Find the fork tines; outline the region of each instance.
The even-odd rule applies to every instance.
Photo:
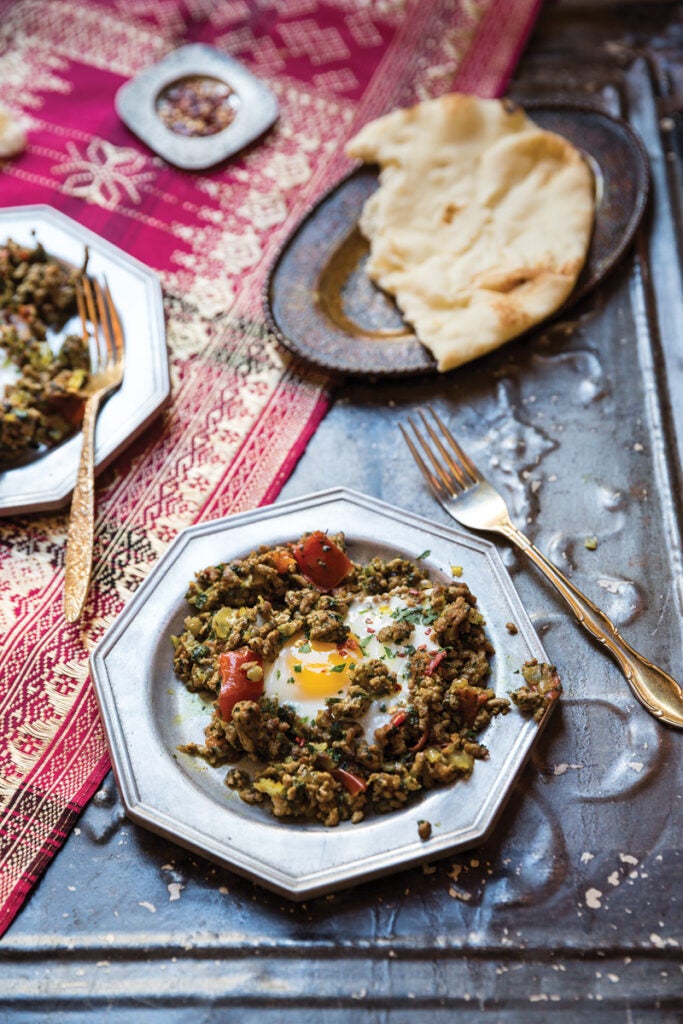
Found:
[[[123,350],[123,331],[106,278],[103,289],[96,277],[91,279],[83,273],[76,283],[76,300],[84,338],[88,336],[87,323],[91,323],[97,350],[98,362],[102,365],[119,357]],[[100,336],[98,327],[102,330],[103,340]],[[101,343],[104,339],[104,349]]]
[[[432,418],[430,422],[422,410],[418,410],[418,415],[432,443],[430,444],[412,418],[408,416],[408,421],[418,445],[400,423],[399,428],[419,468],[439,499],[450,496],[459,489],[465,490],[479,481],[481,477],[476,467],[456,441],[452,434],[432,407],[427,405],[427,410]],[[438,449],[441,459],[436,454],[434,448]],[[424,453],[430,465],[423,458]]]

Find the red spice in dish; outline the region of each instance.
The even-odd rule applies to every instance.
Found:
[[[188,76],[174,82],[163,90],[157,98],[156,107],[157,114],[165,125],[176,134],[188,137],[202,137],[216,134],[230,125],[236,116],[238,100],[237,95],[228,84],[221,80],[206,76]]]

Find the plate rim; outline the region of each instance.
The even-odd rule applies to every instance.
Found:
[[[544,727],[548,716],[538,725],[512,708],[514,735],[499,771],[510,775],[505,785],[490,787],[465,831],[462,827],[455,842],[452,833],[436,834],[425,844],[410,827],[410,816],[418,814],[419,802],[402,811],[399,827],[404,830],[399,848],[390,851],[377,847],[343,864],[323,863],[297,875],[271,863],[256,865],[253,852],[235,846],[231,834],[221,839],[174,817],[150,800],[131,752],[130,730],[122,719],[128,712],[117,704],[117,681],[110,675],[117,648],[133,625],[138,611],[168,579],[183,553],[187,553],[195,537],[208,538],[260,522],[272,534],[293,516],[319,514],[322,507],[337,505],[340,511],[363,510],[385,522],[387,515],[448,544],[455,543],[472,551],[472,557],[484,557],[505,606],[513,609],[525,655],[547,660],[544,648],[496,548],[489,540],[428,519],[345,487],[336,487],[184,528],[171,544],[121,614],[97,644],[90,657],[90,666],[118,788],[127,814],[139,824],[290,899],[299,900],[338,890],[382,874],[397,871],[483,842],[491,832],[524,765]],[[352,836],[343,841],[348,846],[361,829],[387,832],[397,820],[396,815],[374,816],[357,825],[345,824],[337,829],[291,825],[272,819],[248,823],[238,814],[230,814],[230,804],[225,803],[224,834],[243,831],[277,835],[285,843],[283,828],[296,838],[306,835],[307,850],[314,849],[319,862],[330,836]],[[157,622],[169,621],[171,604],[179,611],[185,593],[166,597],[166,610],[157,612]],[[174,791],[189,792],[201,787],[188,778]],[[432,800],[447,802],[449,787],[431,793]],[[172,756],[171,751],[157,749],[157,760],[166,758],[166,770]],[[205,805],[216,808],[211,793],[202,794]],[[153,726],[135,725],[146,735]],[[387,542],[376,535],[370,539],[385,546]],[[481,774],[486,762],[477,762]],[[505,654],[500,651],[501,671]]]

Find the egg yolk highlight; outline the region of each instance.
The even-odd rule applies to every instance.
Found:
[[[347,688],[351,681],[351,671],[363,655],[357,639],[351,635],[342,645],[331,642],[309,640],[302,634],[294,639],[291,652],[288,657],[288,668],[295,687],[306,697],[324,698],[338,695],[339,691]]]

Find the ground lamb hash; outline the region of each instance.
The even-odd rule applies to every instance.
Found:
[[[15,379],[4,386],[0,401],[0,461],[11,461],[40,446],[53,447],[70,435],[80,420],[83,404],[79,393],[89,378],[89,348],[79,335],[67,335],[55,353],[48,342],[48,329],[60,330],[76,310],[75,283],[80,271],[65,265],[49,256],[41,245],[30,248],[9,240],[0,249],[0,355],[6,363],[16,369]]]
[[[203,744],[189,743],[181,749],[217,765],[232,764],[225,781],[246,803],[263,805],[279,818],[294,821],[317,821],[331,827],[342,821],[360,822],[367,814],[400,810],[423,791],[470,776],[476,761],[489,755],[479,738],[494,716],[508,713],[511,705],[488,685],[493,652],[476,599],[464,582],[433,583],[424,568],[404,558],[353,563],[346,553],[344,536],[314,532],[291,544],[260,548],[243,558],[204,569],[191,582],[186,596],[191,609],[182,634],[172,637],[175,673],[191,691],[206,691],[215,701]],[[343,675],[344,682],[309,715],[280,696],[305,668],[303,651],[329,651],[323,676]],[[539,719],[561,690],[555,668],[530,661],[521,668],[526,683],[512,701]],[[359,620],[357,609],[361,614],[380,607],[386,623],[378,629],[372,616]],[[284,684],[277,665],[294,666]],[[383,724],[369,730],[374,714],[380,714]],[[358,622],[374,623],[359,629]]]

